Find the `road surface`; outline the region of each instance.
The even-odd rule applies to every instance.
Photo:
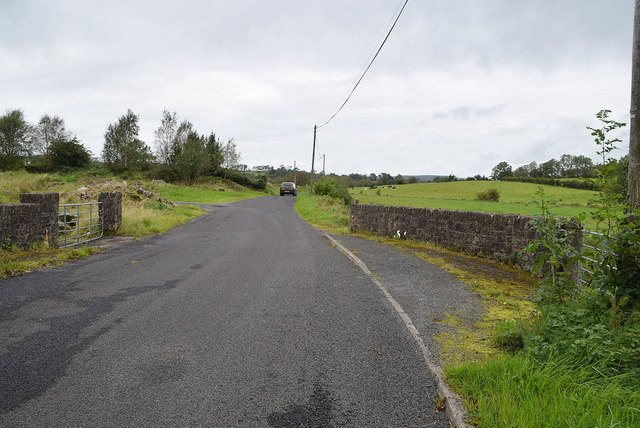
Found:
[[[104,426],[381,427],[450,426],[445,414],[435,410],[436,389],[418,348],[395,311],[369,278],[324,239],[321,233],[302,221],[293,210],[294,198],[276,196],[210,206],[210,212],[163,235],[125,245],[76,262],[0,281],[0,426]]]

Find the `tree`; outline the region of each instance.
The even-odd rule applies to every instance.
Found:
[[[495,180],[501,180],[507,177],[513,176],[512,167],[505,160],[496,165],[492,170],[492,178]]]
[[[162,164],[169,164],[172,147],[176,137],[178,124],[177,119],[177,112],[172,113],[165,109],[162,114],[161,124],[154,133],[155,155],[158,162]]]
[[[222,165],[224,161],[224,157],[222,144],[220,142],[216,137],[215,133],[210,133],[205,145],[205,151],[209,159],[209,169],[210,175],[213,175]]]
[[[556,178],[560,177],[561,171],[560,163],[555,159],[551,159],[548,161],[543,163],[539,165],[540,176],[548,178]]]
[[[190,184],[196,181],[202,175],[209,165],[209,158],[205,150],[206,138],[198,135],[195,131],[192,130],[187,134],[185,142],[180,147],[179,152],[174,153],[173,166],[180,179]]]
[[[72,139],[71,133],[66,128],[64,120],[57,115],[52,117],[46,114],[40,118],[38,123],[33,130],[33,146],[34,152],[42,154],[48,153],[50,145],[54,142],[70,142]]]
[[[113,171],[118,172],[143,169],[151,159],[151,153],[149,147],[145,143],[138,139],[139,127],[138,123],[139,118],[130,108],[126,114],[119,118],[118,122],[109,125],[105,134],[105,142],[102,155],[104,161],[107,167]]]
[[[21,157],[31,153],[30,140],[31,127],[24,118],[24,114],[21,110],[15,109],[16,110],[7,111],[4,115],[0,117],[0,169],[8,169],[13,168],[21,164]]]
[[[419,179],[417,177],[413,176],[412,176],[408,178],[407,181],[408,184],[412,184],[419,183]]]
[[[66,167],[77,168],[82,168],[86,166],[90,163],[90,153],[75,137],[70,140],[60,139],[49,142],[46,157],[53,170]]]
[[[382,172],[384,173],[379,174],[378,179],[378,181],[377,179],[379,185],[388,185],[393,184],[394,179],[393,178],[390,174],[386,173]]]
[[[235,169],[239,166],[241,157],[241,153],[237,149],[236,143],[234,141],[231,137],[227,142],[222,148],[223,162],[222,166],[227,169]]]
[[[591,178],[595,176],[594,169],[594,165],[592,159],[586,156],[579,155],[573,158],[574,165],[575,177]]]
[[[394,178],[394,182],[393,183],[398,185],[405,184],[406,182],[406,180],[401,176],[403,175],[399,174]]]

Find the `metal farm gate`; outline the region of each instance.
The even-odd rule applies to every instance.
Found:
[[[90,203],[68,204],[61,204],[59,207],[58,226],[58,243],[59,247],[68,247],[84,243],[101,238],[103,236],[104,228],[102,206],[102,202],[88,202]]]

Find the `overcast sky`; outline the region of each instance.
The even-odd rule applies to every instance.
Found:
[[[214,132],[223,139],[234,137],[246,165],[297,166],[310,171],[314,125],[322,124],[338,109],[388,29],[391,19],[403,0],[196,0],[170,1],[0,0],[0,111],[22,108],[28,121],[35,123],[44,113],[63,117],[69,130],[96,155],[101,154],[106,127],[130,109],[140,116],[141,138],[153,149],[153,132],[159,125],[163,109],[177,112],[179,119],[191,121],[201,134]],[[629,121],[633,0],[410,0],[388,42],[346,107],[328,125],[318,130],[318,153],[326,155],[327,172],[354,173],[489,175],[493,166],[505,160],[515,167],[534,161],[543,162],[566,153],[595,157],[595,145],[585,126],[596,126],[595,113],[602,108],[612,109],[614,120]],[[618,156],[628,153],[628,127],[619,135],[624,141]],[[316,157],[316,169],[323,167]]]

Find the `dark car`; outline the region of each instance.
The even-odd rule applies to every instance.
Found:
[[[294,196],[298,195],[297,194],[296,190],[296,186],[294,183],[290,182],[283,182],[280,187],[280,196],[283,196],[288,193],[288,194],[292,194]]]

